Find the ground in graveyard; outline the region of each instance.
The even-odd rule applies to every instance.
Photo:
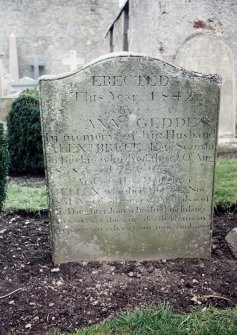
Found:
[[[92,323],[96,323],[124,310],[160,304],[166,302],[176,311],[182,312],[189,311],[196,306],[204,307],[210,305],[221,307],[231,307],[237,304],[236,284],[237,280],[237,262],[233,257],[224,239],[227,233],[236,225],[237,214],[223,214],[216,215],[214,221],[213,247],[212,260],[181,260],[134,262],[116,262],[104,263],[94,262],[62,265],[58,268],[54,267],[51,260],[48,219],[46,214],[27,215],[13,213],[0,215],[0,334],[5,335],[12,331],[15,335],[22,334],[42,334],[46,331],[60,330],[65,332],[73,331]]]

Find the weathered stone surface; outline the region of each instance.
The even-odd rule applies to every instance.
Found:
[[[235,228],[229,232],[226,237],[227,238],[225,238],[231,249],[234,256],[237,258],[237,228]]]
[[[208,258],[210,254],[210,244],[212,216],[213,181],[216,146],[216,131],[218,122],[219,90],[218,78],[214,76],[203,76],[188,72],[169,64],[156,59],[123,53],[112,55],[99,59],[68,76],[54,77],[44,77],[40,80],[42,128],[47,169],[53,248],[53,256],[55,263],[82,260],[115,260],[160,259],[183,257],[197,257]]]
[[[199,34],[188,39],[185,43],[179,50],[176,56],[175,63],[178,65],[183,67],[188,70],[191,70],[207,74],[218,74],[222,76],[221,98],[220,109],[219,132],[219,138],[226,139],[235,139],[235,67],[232,52],[225,43],[224,39],[210,34]]]
[[[38,85],[38,81],[34,79],[26,77],[24,77],[20,79],[15,81],[11,81],[10,92],[11,94],[15,94],[27,89],[32,89],[34,88]]]
[[[161,11],[161,7],[159,2],[153,0],[151,1],[134,0],[129,2],[129,51],[140,53],[145,51],[147,55],[154,57],[162,57],[162,53],[159,53],[159,49],[161,46],[160,41],[163,31],[160,31],[161,17],[162,19]]]
[[[63,65],[63,59],[68,57],[70,50],[77,50],[77,58],[83,58],[87,62],[105,53],[102,43],[106,31],[113,20],[119,8],[118,0],[45,0],[33,2],[32,0],[6,0],[0,2],[0,21],[5,23],[1,25],[0,36],[0,52],[4,53],[3,62],[3,76],[7,75],[9,71],[9,34],[15,31],[17,42],[19,69],[19,77],[34,77],[34,69],[31,65],[33,56],[37,54],[44,65],[40,70],[40,74],[65,72],[68,71],[68,65]]]
[[[124,24],[125,16],[124,12],[123,12],[118,20],[114,23],[113,34],[112,48],[111,52],[118,52],[123,51],[124,30]]]
[[[181,1],[177,2],[172,0],[159,1],[155,0],[146,1],[142,0],[129,0],[129,48],[126,50],[137,53],[146,53],[147,55],[160,58],[166,61],[172,62],[189,70],[208,74],[213,73],[221,75],[223,79],[222,95],[222,99],[220,111],[219,134],[219,144],[223,147],[236,147],[237,143],[235,126],[237,119],[236,99],[237,95],[236,75],[235,75],[237,63],[237,43],[235,43],[237,32],[237,3],[231,0],[227,0],[223,2],[209,0],[189,1]],[[109,33],[107,36],[107,50],[109,50],[109,38]],[[122,37],[122,31],[120,28],[120,36],[117,31],[117,36]],[[121,14],[119,18],[118,15],[115,20],[121,20]],[[174,35],[174,27],[178,27],[177,28]]]
[[[0,99],[0,122],[6,123],[7,114],[10,109],[11,109],[11,106],[12,102],[16,99],[14,98],[3,97],[1,98]]]
[[[19,70],[18,63],[17,46],[16,37],[14,33],[11,33],[9,39],[9,64],[10,80],[19,80]]]

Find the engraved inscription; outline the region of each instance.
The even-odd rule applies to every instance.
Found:
[[[41,83],[44,146],[47,168],[52,231],[56,262],[63,262],[69,260],[92,259],[142,259],[182,257],[209,257],[210,229],[212,213],[212,196],[216,143],[217,114],[219,101],[219,88],[215,81],[209,79],[183,73],[171,65],[163,66],[162,62],[157,60],[153,61],[137,57],[115,58],[96,64],[74,75],[50,83],[46,81]]]

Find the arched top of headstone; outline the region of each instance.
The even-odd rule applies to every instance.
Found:
[[[131,59],[152,64],[153,63],[159,64],[165,71],[171,71],[179,75],[186,73],[187,76],[196,77],[209,78],[219,81],[221,80],[219,76],[207,75],[194,71],[189,71],[175,64],[170,63],[157,58],[152,57],[144,54],[140,54],[128,52],[114,52],[112,53],[106,54],[97,58],[86,64],[80,68],[71,72],[64,73],[55,75],[44,75],[39,78],[40,81],[51,80],[57,80],[67,78],[79,74],[88,69],[92,67],[97,65],[101,65],[107,62],[116,62],[120,63],[129,59]]]
[[[231,69],[234,65],[233,53],[230,47],[226,43],[223,37],[215,35],[212,33],[197,33],[197,34],[190,36],[186,39],[182,45],[178,50],[175,59],[175,64],[184,68],[191,71],[197,71],[206,74],[222,74],[222,66],[225,61],[225,65]],[[210,62],[205,61],[209,57]],[[230,70],[233,73],[234,72]]]
[[[175,61],[176,64],[188,70],[196,71],[207,74],[218,74],[222,77],[221,100],[220,110],[219,133],[219,138],[222,138],[222,142],[228,141],[235,138],[235,65],[232,51],[223,38],[215,35],[212,33],[200,33],[188,38],[180,48],[177,53]]]

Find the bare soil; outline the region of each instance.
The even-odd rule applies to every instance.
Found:
[[[170,260],[135,262],[85,262],[64,264],[57,268],[52,264],[49,237],[49,227],[47,214],[30,215],[13,213],[0,215],[0,334],[43,334],[47,331],[59,330],[65,332],[72,332],[90,324],[97,323],[122,311],[131,310],[137,307],[156,306],[165,302],[169,304],[175,312],[186,312],[191,310],[195,307],[201,308],[211,305],[219,307],[229,307],[237,305],[237,263],[224,239],[227,233],[233,228],[237,226],[237,214],[220,214],[215,216],[214,225],[212,258],[208,260]]]

